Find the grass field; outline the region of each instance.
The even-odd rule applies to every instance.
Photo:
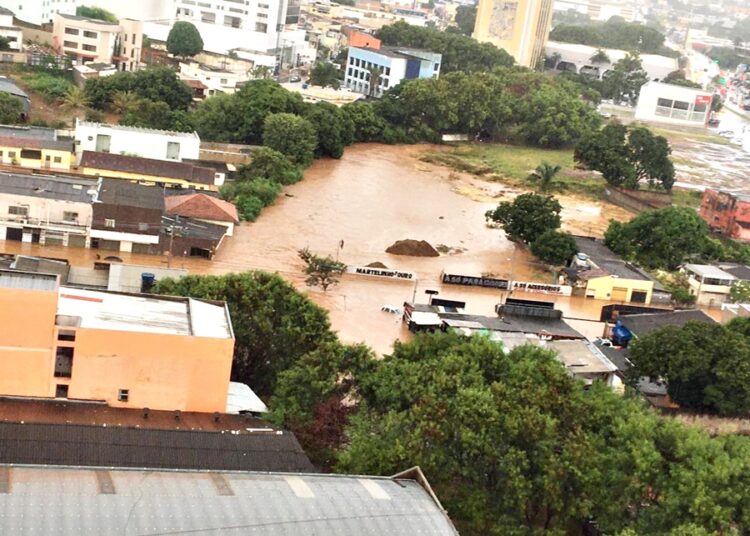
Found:
[[[447,166],[457,170],[474,174],[491,181],[501,181],[521,188],[535,188],[535,183],[527,178],[537,166],[544,162],[561,166],[561,172],[556,176],[552,191],[580,194],[598,198],[602,195],[605,187],[605,181],[591,172],[575,169],[572,149],[562,149],[558,150],[500,144],[477,144],[460,145],[450,151],[436,151],[423,154],[422,160]]]

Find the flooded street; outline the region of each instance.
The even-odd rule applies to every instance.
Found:
[[[170,264],[200,274],[218,274],[255,269],[277,272],[330,312],[332,324],[344,342],[365,342],[379,352],[387,353],[396,339],[409,337],[398,316],[380,311],[383,304],[400,306],[408,300],[426,301],[425,290],[437,290],[443,298],[467,301],[467,312],[494,315],[494,306],[505,297],[502,291],[440,284],[442,271],[466,275],[492,274],[527,281],[554,282],[554,278],[524,250],[506,239],[502,231],[485,226],[484,212],[497,204],[499,197],[490,191],[485,197],[467,195],[462,189],[475,187],[448,169],[419,161],[417,156],[429,146],[389,146],[366,144],[348,148],[342,160],[318,160],[306,171],[303,182],[287,187],[274,205],[265,209],[258,221],[238,227],[233,237],[226,240],[213,261],[176,258]],[[314,253],[336,257],[347,265],[362,266],[378,261],[389,268],[415,272],[417,281],[395,281],[349,274],[326,293],[306,287],[297,250],[306,246]],[[584,234],[602,232],[609,218],[629,218],[630,214],[616,207],[572,199],[563,200],[566,229]],[[91,267],[100,251],[60,247],[48,247],[0,241],[0,251],[67,258],[75,265]],[[605,302],[513,292],[513,297],[556,300],[567,316],[595,320]],[[425,240],[446,254],[432,258],[399,256],[384,253],[393,242],[405,239]],[[165,257],[118,253],[125,263],[167,266]],[[573,322],[585,335],[601,335],[601,325],[590,322]]]

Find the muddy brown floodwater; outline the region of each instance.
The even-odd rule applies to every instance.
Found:
[[[498,195],[479,197],[468,195],[460,185],[476,189],[471,177],[463,177],[445,168],[418,161],[419,152],[435,147],[364,144],[348,148],[342,160],[318,160],[306,172],[303,182],[287,187],[274,205],[265,209],[256,223],[239,225],[234,236],[226,241],[213,261],[198,259],[174,259],[171,266],[187,268],[191,273],[216,274],[256,269],[279,273],[329,311],[332,324],[346,342],[365,342],[381,353],[387,353],[395,340],[410,337],[399,316],[380,311],[383,304],[400,305],[416,296],[418,302],[426,300],[424,290],[437,290],[443,298],[467,301],[467,312],[491,315],[506,293],[495,290],[441,285],[440,278],[443,270],[466,275],[494,274],[519,280],[553,282],[553,277],[523,249],[508,241],[500,230],[485,227],[484,212],[497,204]],[[416,272],[418,281],[393,281],[348,274],[326,293],[305,287],[297,250],[306,247],[318,254],[329,254],[350,265],[364,265],[378,261],[391,268]],[[629,218],[629,214],[613,206],[574,199],[563,200],[564,212],[575,221],[573,232],[601,231],[610,217]],[[59,247],[48,247],[0,241],[0,251],[68,258],[72,264],[91,267],[98,251]],[[446,246],[450,252],[439,257],[423,258],[388,255],[384,250],[399,239],[426,240],[435,247]],[[535,294],[526,296],[535,299],[554,299],[570,317],[597,320],[603,302]],[[146,265],[166,265],[164,257],[118,253],[125,262]],[[572,325],[588,336],[601,335],[601,324],[575,320]]]

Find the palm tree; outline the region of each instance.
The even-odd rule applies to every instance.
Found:
[[[73,110],[77,118],[80,118],[80,112],[88,107],[90,103],[90,101],[88,97],[82,89],[76,86],[71,86],[61,100],[62,107],[68,109]]]
[[[369,73],[368,77],[369,85],[369,91],[368,95],[371,97],[375,97],[378,91],[378,87],[380,84],[383,72],[380,68],[376,67],[372,67],[368,69]]]
[[[611,59],[606,53],[605,51],[600,48],[590,57],[589,61],[594,64],[598,64],[611,63]]]
[[[112,101],[111,105],[112,111],[118,114],[123,114],[137,109],[141,103],[141,99],[135,93],[128,91],[115,91],[112,97]]]
[[[550,188],[556,175],[561,171],[561,166],[557,165],[553,165],[545,161],[541,165],[537,166],[534,172],[529,175],[529,179],[537,183],[538,183],[540,191],[545,192]]]

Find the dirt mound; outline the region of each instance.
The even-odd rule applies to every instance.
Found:
[[[441,254],[431,245],[425,241],[419,241],[411,239],[397,241],[386,250],[387,253],[398,255],[421,257],[437,257]]]
[[[366,267],[374,268],[387,269],[388,267],[384,264],[381,262],[377,261],[366,265]]]

